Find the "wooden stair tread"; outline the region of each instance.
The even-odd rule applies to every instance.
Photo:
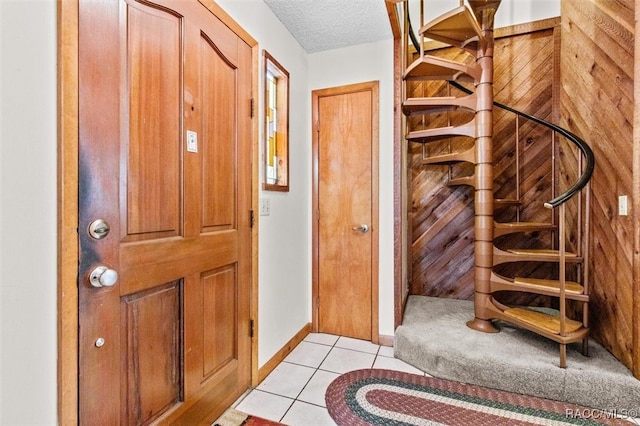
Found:
[[[499,6],[502,0],[468,0],[469,5],[474,13],[478,22],[482,22],[482,11],[489,9],[494,9],[494,12]]]
[[[518,319],[523,322],[546,331],[553,334],[560,334],[560,319],[558,316],[546,314],[535,310],[523,308],[509,308],[504,311],[504,315],[508,317]],[[583,327],[583,323],[567,318],[565,322],[565,332],[570,333],[578,331]]]
[[[473,11],[476,12],[486,9],[497,9],[502,1],[500,0],[467,0]]]
[[[423,165],[444,164],[448,164],[460,162],[464,162],[475,163],[475,150],[476,149],[472,148],[468,150],[461,152],[455,152],[451,153],[434,155],[423,159],[422,162]]]
[[[458,126],[452,126],[429,129],[414,131],[409,132],[405,137],[407,140],[415,142],[426,143],[436,140],[440,140],[444,138],[458,136],[466,136],[475,138],[476,133],[475,118],[466,124]]]
[[[521,206],[521,201],[514,199],[494,199],[494,207],[498,207],[503,208],[501,207]]]
[[[482,31],[473,14],[466,6],[461,6],[434,19],[420,28],[420,34],[431,39],[449,44],[453,46],[463,47],[473,40],[484,41]]]
[[[493,251],[493,265],[514,262],[523,262],[527,261],[532,262],[559,262],[560,259],[559,250],[543,249],[511,249],[503,250],[494,246]],[[565,252],[565,260],[572,263],[581,262],[583,259],[575,253],[569,252]]]
[[[559,293],[560,285],[560,280],[541,279],[520,277],[515,277],[513,283],[518,285],[527,287],[544,289],[557,290]],[[572,281],[565,281],[565,292],[573,294],[583,294],[584,290],[583,286],[576,282]]]
[[[454,178],[449,180],[447,184],[449,186],[461,186],[463,185],[475,187],[475,176],[471,175],[473,176],[466,176]]]
[[[474,81],[479,80],[481,73],[480,67],[476,64],[467,64],[429,55],[423,55],[414,61],[406,70],[404,76],[404,80],[467,80]],[[466,75],[468,79],[461,78]]]
[[[553,230],[558,229],[556,225],[550,223],[532,222],[495,222],[494,227],[494,236],[499,236],[508,234],[512,233],[525,232],[532,232],[549,230]]]
[[[514,254],[530,255],[551,256],[559,256],[559,251],[551,249],[508,249],[507,252]],[[577,253],[567,252],[566,251],[565,256],[568,257],[577,257]]]
[[[496,226],[508,228],[527,228],[531,227],[550,228],[556,228],[557,226],[553,224],[549,223],[541,222],[528,222],[522,221],[520,222],[495,222]]]
[[[475,112],[477,102],[475,92],[473,95],[462,97],[441,97],[409,98],[403,102],[402,109],[404,114],[409,116],[412,115],[445,111],[450,111],[459,109],[463,109],[471,112]]]
[[[508,291],[524,292],[555,297],[560,297],[560,284],[559,280],[542,279],[523,277],[517,277],[512,279],[504,277],[492,272],[490,281],[491,285],[491,292]],[[589,302],[589,295],[584,293],[584,288],[578,283],[570,281],[565,281],[565,296],[567,300],[573,300],[585,302]]]

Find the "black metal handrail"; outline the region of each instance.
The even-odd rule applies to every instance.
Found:
[[[573,133],[565,129],[547,121],[517,110],[498,102],[493,102],[494,105],[500,108],[511,112],[542,125],[562,135],[574,144],[582,153],[586,160],[586,162],[583,173],[573,185],[564,192],[553,199],[543,204],[548,208],[554,208],[567,201],[583,189],[589,181],[593,173],[595,164],[595,158],[593,152],[587,143],[582,139]],[[448,81],[452,86],[468,94],[474,93],[473,91],[454,81]]]
[[[581,152],[586,159],[586,163],[583,172],[577,181],[569,188],[564,192],[551,200],[543,204],[547,208],[554,208],[566,202],[583,189],[588,183],[593,173],[595,165],[595,158],[593,152],[587,143],[582,139],[573,133],[565,129],[547,121],[520,111],[498,102],[493,101],[493,105],[497,107],[511,112],[542,125],[562,135],[575,145]],[[419,44],[415,36],[411,23],[408,10],[407,9],[408,29],[411,41],[416,51],[420,51]],[[468,94],[472,94],[474,92],[457,82],[449,80],[449,84],[458,89]]]

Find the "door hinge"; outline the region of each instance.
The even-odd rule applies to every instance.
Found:
[[[250,117],[253,118],[255,113],[255,102],[254,98],[251,98],[250,105]]]
[[[249,337],[252,338],[254,337],[254,321],[252,318],[249,322]]]
[[[255,217],[254,210],[250,210],[250,227],[253,228],[255,223]]]

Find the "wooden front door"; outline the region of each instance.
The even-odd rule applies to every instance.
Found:
[[[81,424],[141,425],[151,423],[208,424],[249,387],[251,370],[250,310],[251,208],[251,48],[197,0],[156,2],[128,0],[99,2],[80,0],[79,23],[79,216],[80,252],[79,283],[79,418]]]
[[[313,136],[314,174],[314,243],[314,278],[314,327],[321,332],[374,341],[378,340],[378,150],[378,82],[373,82],[313,91],[313,114],[314,132]]]

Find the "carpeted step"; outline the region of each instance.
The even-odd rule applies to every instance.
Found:
[[[501,329],[501,333],[479,333],[466,326],[466,321],[474,318],[474,306],[472,301],[412,295],[408,297],[403,322],[396,330],[394,337],[394,356],[431,375],[437,377],[561,401],[565,401],[605,410],[615,407],[637,407],[640,396],[640,383],[629,370],[598,343],[589,339],[589,358],[580,353],[581,344],[569,345],[567,349],[568,369],[558,368],[558,344],[522,328],[500,321],[495,324]]]

